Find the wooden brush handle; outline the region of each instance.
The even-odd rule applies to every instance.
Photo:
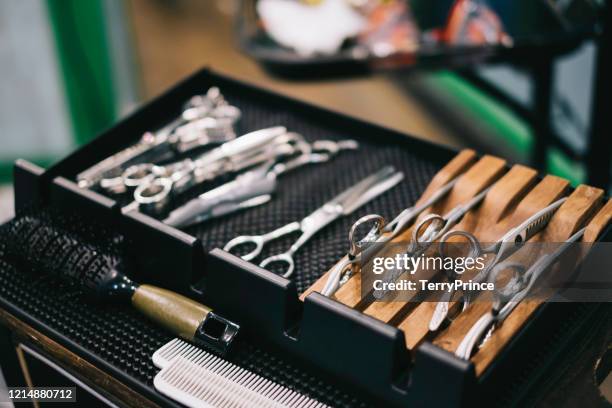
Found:
[[[211,309],[199,303],[177,293],[150,285],[141,285],[136,289],[131,301],[133,306],[150,319],[180,337],[188,340],[193,341],[197,330],[211,310]]]

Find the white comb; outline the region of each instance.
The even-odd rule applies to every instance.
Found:
[[[154,377],[154,386],[161,393],[189,407],[213,407],[217,408],[234,407],[250,407],[273,408],[287,407],[292,408],[322,408],[328,406],[306,396],[235,365],[179,339],[174,339],[156,351],[153,355],[153,363],[162,370]]]

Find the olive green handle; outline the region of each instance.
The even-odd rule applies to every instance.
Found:
[[[211,310],[207,307],[186,297],[171,291],[148,285],[141,285],[136,289],[134,294],[131,299],[132,305],[146,316],[178,336],[188,340],[193,340],[197,329]]]

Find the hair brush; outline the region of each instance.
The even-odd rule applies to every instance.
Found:
[[[138,310],[150,319],[180,337],[199,345],[211,347],[214,351],[225,353],[239,331],[238,325],[212,312],[210,308],[177,293],[150,285],[138,284],[121,272],[122,268],[120,262],[114,257],[104,253],[96,246],[80,241],[75,235],[38,218],[30,216],[24,216],[10,222],[3,227],[4,254],[14,260],[21,266],[59,277],[63,280],[76,283],[89,294],[102,301],[128,301]]]

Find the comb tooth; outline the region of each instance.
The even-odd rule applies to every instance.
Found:
[[[171,379],[172,382],[176,384],[179,389],[184,389],[185,387],[186,381],[188,380],[189,376],[188,376],[183,368],[184,363],[180,360],[178,360],[177,368],[176,369],[174,374]]]
[[[290,405],[291,401],[294,397],[290,390],[277,384],[275,384],[269,397],[283,405]]]
[[[199,406],[226,407],[259,407],[263,408],[290,407],[302,408],[311,407],[327,407],[318,401],[234,364],[180,340],[174,339],[161,348],[154,354],[169,361],[169,365],[163,367],[154,380],[155,387],[161,392],[191,407]]]
[[[191,346],[187,343],[181,342],[176,342],[176,340],[172,346],[173,347],[169,347],[164,354],[164,358],[169,362],[170,360],[178,355],[180,355],[184,349],[187,349]]]
[[[291,395],[289,400],[285,402],[284,402],[287,406],[291,407],[295,407],[304,406],[306,405],[299,405],[307,398],[306,396],[292,395]],[[309,404],[309,402],[305,400],[304,404]]]
[[[256,390],[259,392],[266,393],[267,396],[268,391],[273,384],[271,381],[265,378],[261,377],[258,377],[252,385],[252,390]]]
[[[278,384],[273,384],[273,388],[272,388],[270,393],[268,394],[270,398],[284,405],[289,405],[290,401],[296,397],[291,390]]]
[[[167,359],[168,361],[173,358],[177,355],[181,354],[182,351],[189,348],[191,346],[187,343],[174,341],[177,339],[175,339],[168,345],[172,346],[164,350],[163,357]]]

